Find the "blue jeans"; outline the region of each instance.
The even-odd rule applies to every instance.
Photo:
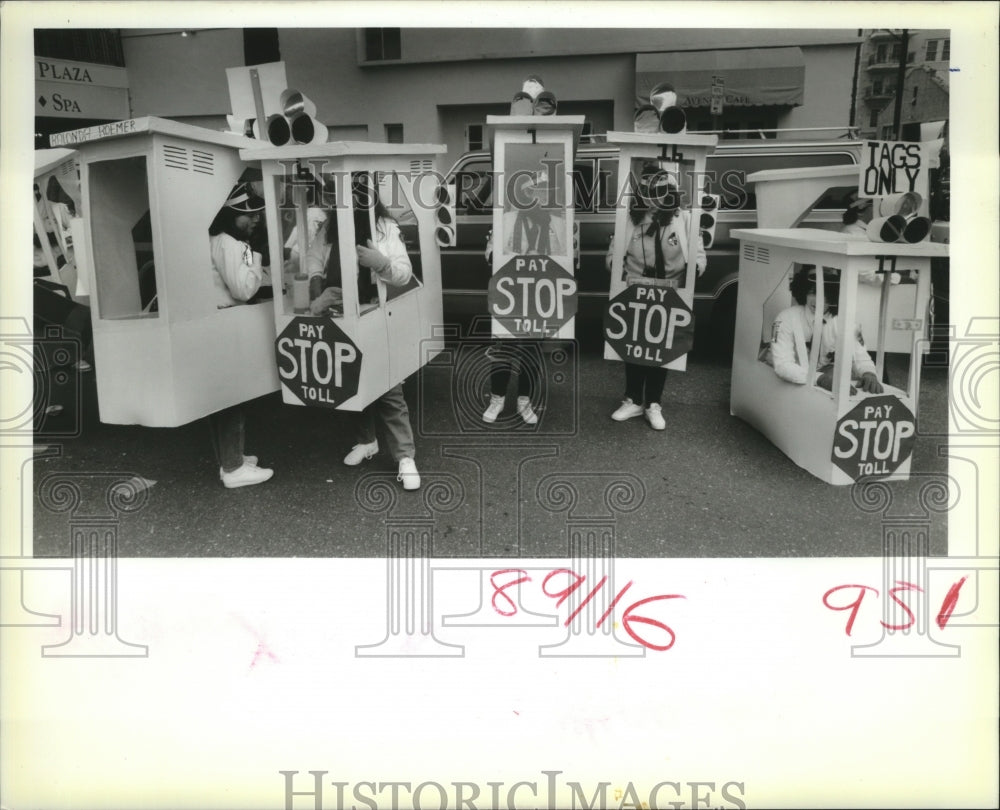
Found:
[[[415,459],[415,445],[407,406],[400,383],[363,409],[360,415],[358,434],[358,443],[370,444],[376,440],[376,416],[382,421],[389,451],[396,462],[405,457]]]
[[[212,414],[208,417],[210,425],[213,448],[216,459],[224,472],[232,472],[243,465],[245,426],[245,417],[242,405],[236,405]]]

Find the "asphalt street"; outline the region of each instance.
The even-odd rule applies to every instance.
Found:
[[[117,526],[118,552],[121,557],[368,557],[385,555],[387,533],[409,525],[431,530],[435,557],[566,557],[568,532],[583,530],[614,537],[614,552],[621,557],[787,557],[880,556],[884,513],[861,508],[850,486],[830,486],[799,468],[753,428],[729,414],[730,366],[718,357],[691,355],[686,372],[670,372],[663,401],[667,430],[655,433],[641,418],[618,424],[609,418],[622,397],[623,373],[620,363],[604,360],[597,345],[571,346],[547,355],[539,425],[524,425],[510,409],[491,427],[476,417],[487,402],[482,343],[461,343],[405,382],[423,486],[418,493],[404,492],[395,479],[396,466],[385,452],[355,469],[341,463],[354,441],[352,414],[283,404],[278,392],[247,403],[247,450],[276,471],[270,483],[229,491],[220,484],[205,420],[170,429],[107,425],[99,421],[94,373],[80,375],[80,405],[45,423],[49,436],[38,436],[32,486],[34,555],[41,557],[70,556],[72,527],[89,515],[111,516]],[[948,410],[947,367],[924,364],[911,480],[890,483],[894,511],[921,514],[919,487],[948,469],[942,450]],[[136,511],[109,513],[105,496],[111,481],[140,477],[145,493]],[[74,481],[83,497],[75,511],[63,509],[41,490],[63,479]],[[930,513],[930,554],[947,553],[947,513]]]

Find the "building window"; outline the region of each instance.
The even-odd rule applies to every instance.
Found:
[[[882,63],[886,61],[886,46],[883,44],[879,44],[876,50],[876,63]]]
[[[939,40],[934,39],[926,41],[926,49],[925,60],[930,62],[937,61]]]
[[[365,28],[364,33],[364,45],[365,51],[364,58],[365,62],[396,60],[401,59],[401,40],[399,28]]]
[[[465,129],[466,145],[466,151],[470,151],[479,150],[484,148],[483,137],[483,125],[479,124],[468,124]]]
[[[882,140],[890,140],[894,139],[895,135],[894,130],[891,124],[882,127],[882,134],[881,136]]]
[[[883,84],[882,80],[876,80],[873,82],[872,89],[873,95],[881,95],[883,92]]]
[[[384,126],[386,143],[404,143],[404,131],[403,124],[387,124]]]
[[[911,105],[916,105],[917,101],[918,93],[918,86],[914,86],[912,89]]]
[[[943,40],[941,56],[940,57],[941,61],[946,61],[950,60],[950,39]]]
[[[872,128],[877,128],[880,110],[874,109],[870,111],[870,113],[868,126]]]

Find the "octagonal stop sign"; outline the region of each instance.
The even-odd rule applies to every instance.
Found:
[[[335,408],[357,394],[362,361],[362,352],[331,318],[302,316],[292,319],[276,339],[275,348],[279,378],[284,391],[292,394],[303,404]]]
[[[889,394],[864,398],[837,422],[832,451],[832,462],[854,480],[869,476],[882,477],[891,475],[911,456],[915,440],[915,425],[914,414],[896,397]]]
[[[488,307],[491,315],[513,335],[531,338],[552,337],[577,313],[577,285],[574,277],[548,256],[544,255],[515,256],[491,277],[488,289]]]
[[[604,331],[606,341],[623,360],[641,365],[664,366],[690,351],[694,341],[694,319],[692,311],[673,287],[634,284],[627,287],[609,302],[604,315]]]

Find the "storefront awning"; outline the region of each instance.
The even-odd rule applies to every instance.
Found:
[[[712,95],[713,76],[722,80],[724,105],[732,106],[799,105],[803,103],[804,61],[801,49],[797,47],[701,51],[638,54],[636,68],[636,100],[638,105],[648,104],[651,89],[661,82],[671,82],[678,94],[679,104],[683,107],[709,107]]]

